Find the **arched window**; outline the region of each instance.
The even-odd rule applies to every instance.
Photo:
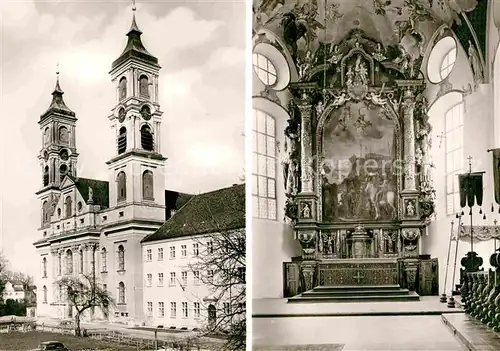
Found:
[[[44,224],[48,223],[50,221],[49,210],[49,205],[48,201],[44,201],[42,205],[42,214],[43,218],[42,219]]]
[[[126,175],[123,171],[119,173],[117,177],[117,201],[125,201],[126,199]]]
[[[125,127],[121,127],[119,131],[118,141],[117,142],[118,150],[118,154],[121,154],[125,152],[127,147],[127,131]]]
[[[63,144],[67,144],[69,142],[69,138],[68,129],[65,127],[63,126],[59,128],[59,142]]]
[[[66,252],[66,274],[72,274],[73,272],[73,254],[71,250],[69,248]]]
[[[42,261],[42,266],[43,276],[41,277],[46,278],[47,276],[47,259],[45,256]]]
[[[71,217],[72,215],[72,200],[70,196],[67,196],[65,200],[65,209],[66,217]]]
[[[447,111],[445,115],[445,136],[444,136],[446,144],[445,150],[446,156],[445,166],[446,170],[446,193],[447,215],[454,215],[460,208],[460,200],[458,179],[458,175],[464,171],[464,164],[463,160],[464,156],[463,150],[464,134],[463,126],[464,104],[461,102]]]
[[[153,151],[154,149],[153,136],[151,130],[151,129],[148,125],[144,125],[141,129],[141,145],[143,149],[149,151]]]
[[[216,315],[216,307],[212,304],[211,303],[208,307],[208,320],[209,326],[213,326],[215,325],[217,316]]]
[[[42,289],[43,293],[43,303],[47,303],[47,287],[45,286],[44,285]]]
[[[107,272],[107,252],[106,248],[102,248],[101,253],[101,258],[102,272]]]
[[[45,166],[44,168],[43,179],[43,186],[48,186],[49,182],[49,166]]]
[[[151,171],[147,170],[143,173],[142,179],[143,185],[143,198],[146,199],[153,200],[154,198],[153,183],[153,174]]]
[[[269,86],[275,84],[277,80],[277,74],[276,69],[272,62],[264,55],[257,53],[253,53],[253,66],[254,70],[258,77],[264,85]]]
[[[60,252],[58,255],[58,275],[61,275],[62,273],[62,255]]]
[[[82,249],[79,250],[80,261],[80,265],[79,263],[80,269],[80,273],[83,273],[84,271],[84,253]]]
[[[50,140],[50,128],[48,127],[47,126],[44,130],[43,137],[44,141],[44,145],[45,145],[49,144]]]
[[[119,99],[121,100],[127,97],[127,79],[124,77],[122,77],[119,82]]]
[[[60,167],[60,181],[62,182],[64,178],[67,174],[68,173],[68,169],[66,165],[64,164],[63,163]]]
[[[120,282],[118,285],[118,303],[121,304],[125,304],[125,286],[123,282]]]
[[[275,119],[267,113],[254,109],[253,114],[253,158],[252,183],[253,188],[252,193],[253,197],[254,209],[253,213],[255,217],[274,220],[277,218],[276,185],[276,142]]]
[[[139,90],[140,96],[145,97],[149,97],[149,84],[148,77],[145,75],[141,75],[140,79],[139,80]]]
[[[125,264],[124,249],[123,245],[119,245],[118,248],[118,271],[122,271],[125,270]]]

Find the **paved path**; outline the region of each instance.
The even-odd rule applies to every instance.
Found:
[[[391,350],[404,351],[424,351],[428,350],[441,351],[460,351],[464,350],[460,344],[449,331],[443,323],[440,316],[364,316],[360,317],[304,317],[282,318],[261,318],[253,319],[253,343],[257,345],[288,345],[345,344],[343,351],[357,351],[374,350],[387,351]]]

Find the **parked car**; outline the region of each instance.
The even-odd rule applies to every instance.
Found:
[[[41,342],[38,348],[31,351],[70,351],[64,344],[58,341],[44,341],[46,342]]]

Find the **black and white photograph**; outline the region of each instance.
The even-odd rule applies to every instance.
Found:
[[[500,175],[499,170],[500,150],[500,2],[483,0],[254,0],[252,18],[252,138],[251,171],[252,193],[251,256],[252,342],[254,350],[332,350],[500,350],[500,252]]]
[[[0,165],[0,350],[246,350],[245,77],[246,45],[245,1],[151,1],[147,0],[71,1],[7,0],[0,3],[1,132]]]

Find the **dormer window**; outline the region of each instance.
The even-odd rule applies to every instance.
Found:
[[[154,150],[153,137],[150,127],[148,125],[144,125],[141,129],[141,145],[143,149],[148,151],[152,151]]]
[[[71,217],[72,215],[72,200],[70,196],[67,196],[65,200],[65,205],[66,217]]]
[[[144,97],[149,98],[150,94],[149,93],[149,81],[147,76],[142,74],[139,80],[139,92],[141,97]]]
[[[119,99],[121,100],[127,97],[127,79],[124,77],[122,77],[119,82]]]

